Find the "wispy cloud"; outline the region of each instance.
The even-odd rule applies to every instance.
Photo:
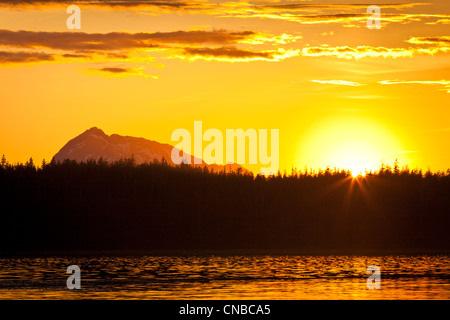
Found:
[[[422,85],[437,85],[444,86],[445,90],[449,93],[450,93],[450,80],[442,80],[432,81],[424,80],[426,81],[418,80],[409,81],[401,80],[385,80],[377,82],[384,85],[395,85],[404,84],[408,85],[412,84],[417,85],[417,84]]]
[[[33,63],[45,61],[52,61],[56,59],[53,55],[41,52],[36,52],[14,51],[0,51],[0,64],[17,63]]]
[[[163,8],[173,10],[177,10],[201,7],[205,7],[208,3],[204,1],[188,0],[185,1],[181,0],[73,0],[69,2],[58,0],[2,0],[0,3],[0,7],[10,7],[25,8],[29,7],[38,8],[53,6],[68,6],[68,4],[73,4],[85,7],[102,7],[125,8],[138,7]]]
[[[324,84],[340,85],[347,86],[361,86],[366,85],[357,82],[342,80],[311,80],[311,82],[319,83]]]
[[[389,48],[383,47],[361,46],[354,47],[346,46],[331,47],[325,46],[319,47],[309,47],[303,48],[302,53],[303,56],[315,56],[313,57],[324,56],[351,59],[358,59],[370,57],[399,58],[411,57],[415,54],[422,54],[433,55],[439,53],[445,53],[450,52],[450,47],[441,47],[419,48]]]
[[[126,67],[105,67],[101,68],[90,68],[86,69],[87,73],[92,74],[97,74],[109,77],[120,77],[137,76],[141,77],[148,78],[158,79],[158,76],[154,75],[146,74],[143,69],[144,68]]]
[[[22,31],[0,30],[0,46],[10,46],[28,48],[45,48],[67,50],[115,50],[137,48],[151,48],[163,44],[188,44],[192,45],[203,44],[234,44],[247,41],[256,40],[260,42],[271,41],[271,37],[263,34],[251,31],[247,31],[235,32],[223,30],[203,31],[198,30],[188,31],[161,32],[149,33],[142,32],[138,33],[115,32],[107,33],[62,32],[50,32]]]
[[[257,52],[245,49],[240,49],[233,47],[221,47],[217,48],[185,48],[181,55],[175,54],[174,57],[191,60],[223,61],[232,62],[255,61],[261,60],[270,61],[278,61],[299,55],[300,50],[286,50],[282,49],[274,50],[266,50]]]
[[[440,36],[436,37],[413,37],[406,41],[412,44],[429,44],[443,46],[450,46],[450,36]]]
[[[357,9],[365,9],[369,6],[366,4],[322,4],[300,3],[289,3],[285,4],[279,4],[265,5],[261,8],[269,9],[290,10],[299,10],[322,9],[344,9],[348,10]],[[380,8],[385,9],[398,9],[412,8],[418,6],[427,6],[431,3],[396,3],[394,4],[377,4]]]
[[[249,31],[233,31],[221,30],[203,31],[199,30],[167,32],[141,33],[114,32],[108,33],[58,32],[47,32],[0,30],[0,46],[8,49],[15,48],[45,51],[48,60],[57,60],[70,59],[89,60],[96,62],[107,60],[122,61],[147,62],[152,59],[151,53],[157,51],[164,53],[167,57],[194,60],[198,59],[237,62],[261,60],[272,61],[277,61],[294,56],[299,55],[299,50],[286,50],[278,46],[297,41],[302,36],[285,34],[279,35],[269,35],[261,32]],[[235,46],[263,45],[264,43],[276,48],[269,50],[240,48]],[[16,62],[33,62],[31,55],[27,58],[23,55],[22,59],[16,58]],[[42,61],[46,56],[41,56]],[[13,57],[8,58],[13,62]],[[61,54],[61,50],[66,52]]]
[[[366,13],[367,4],[334,4],[292,3],[276,4],[277,1],[232,1],[182,0],[74,0],[69,3],[87,7],[92,7],[100,9],[133,10],[140,13],[161,14],[175,12],[181,12],[185,15],[190,14],[212,15],[221,17],[244,18],[261,18],[266,19],[292,21],[302,24],[323,24],[338,23],[347,26],[359,27],[363,26],[370,15]],[[380,19],[384,24],[391,23],[406,23],[426,20],[428,24],[444,23],[449,19],[450,15],[438,14],[398,13],[397,11],[405,10],[420,6],[430,5],[430,3],[411,3],[377,4],[384,12]],[[0,4],[0,8],[17,8],[21,10],[29,8],[43,10],[57,6],[65,7],[69,4],[65,1],[51,0],[2,0]]]
[[[341,24],[348,27],[364,27],[370,14],[366,13],[367,4],[312,4],[298,3],[276,4],[267,4],[257,5],[246,2],[243,3],[223,6],[221,16],[229,17],[248,18],[257,18],[281,20],[296,22],[302,24]],[[430,3],[398,3],[396,4],[376,4],[384,11],[380,18],[383,25],[391,23],[407,23],[421,21],[425,21],[428,23],[436,23],[440,20],[450,19],[450,15],[446,14],[398,13],[397,11],[414,8],[414,7],[430,5]]]

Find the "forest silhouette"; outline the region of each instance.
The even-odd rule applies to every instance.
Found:
[[[382,165],[378,171],[354,178],[350,171],[330,169],[315,171],[298,171],[266,177],[240,171],[212,173],[206,168],[194,168],[187,165],[173,166],[164,161],[137,165],[132,158],[112,163],[92,160],[85,162],[69,161],[45,163],[37,167],[31,159],[26,163],[9,164],[3,156],[0,168],[1,219],[0,254],[56,252],[139,252],[152,254],[189,253],[291,253],[323,254],[342,253],[437,253],[450,251],[450,234],[448,230],[450,219],[450,172],[426,172]]]

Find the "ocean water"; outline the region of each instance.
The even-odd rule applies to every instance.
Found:
[[[450,255],[392,256],[284,256],[87,256],[71,257],[65,256],[0,258],[0,299],[226,299],[417,299],[450,299]],[[66,281],[69,276],[66,272],[68,265],[78,265],[81,270],[81,290],[69,290],[66,285]],[[371,265],[378,265],[381,271],[380,289],[368,290],[367,285],[368,274],[367,267]]]

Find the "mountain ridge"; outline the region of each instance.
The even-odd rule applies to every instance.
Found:
[[[122,159],[133,158],[137,164],[149,163],[155,161],[162,161],[163,158],[171,165],[175,165],[172,161],[171,156],[173,145],[166,144],[140,137],[126,136],[115,134],[107,135],[104,131],[97,127],[91,127],[79,135],[69,140],[53,157],[52,161],[61,162],[67,159],[79,162],[85,162],[89,160],[98,160],[102,159],[110,163],[118,161]],[[224,170],[229,171],[240,169],[245,171],[249,171],[238,164],[228,164],[224,165],[212,164],[208,164],[202,160],[200,164],[194,164],[195,157],[185,153],[185,157],[191,157],[191,166],[198,167],[207,167],[210,171],[218,172]]]

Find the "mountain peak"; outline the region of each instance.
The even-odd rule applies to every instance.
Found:
[[[91,128],[85,131],[85,133],[96,134],[94,135],[108,136],[104,133],[105,132],[97,127],[91,127]]]
[[[137,164],[145,163],[149,163],[156,160],[160,161],[164,158],[169,164],[173,164],[171,157],[173,146],[142,138],[138,138],[129,136],[123,136],[116,134],[106,135],[102,130],[97,127],[92,127],[65,144],[53,158],[53,160],[62,162],[67,159],[83,162],[92,159],[97,161],[101,158],[108,162],[112,162],[127,158],[134,158]],[[224,166],[222,165],[209,165],[202,161],[202,164],[193,166],[208,167],[214,171],[223,171],[224,167],[230,170],[235,169],[241,165],[228,164]],[[191,163],[195,163],[193,155],[184,155],[191,158]]]

